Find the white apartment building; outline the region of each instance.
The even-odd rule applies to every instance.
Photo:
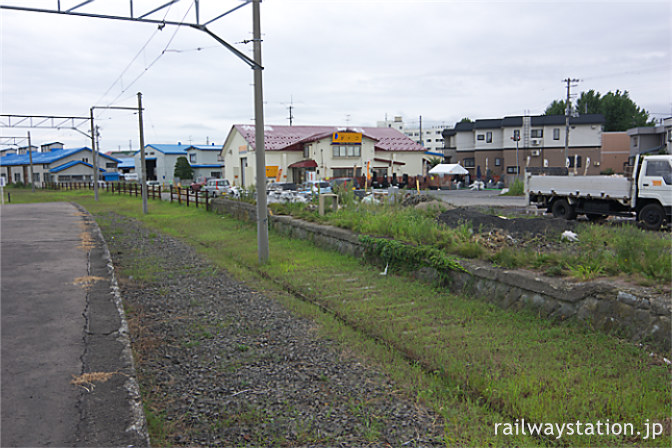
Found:
[[[438,155],[443,154],[444,144],[444,139],[442,133],[446,128],[445,126],[423,126],[421,131],[420,126],[409,126],[405,125],[401,116],[396,116],[391,120],[377,121],[377,127],[386,127],[395,129],[403,133],[411,139],[424,147],[427,151],[434,152]]]

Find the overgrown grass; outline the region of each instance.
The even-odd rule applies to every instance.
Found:
[[[521,178],[516,178],[509,187],[509,191],[503,194],[505,196],[522,196],[525,194],[524,189],[524,182]]]
[[[456,228],[450,228],[437,222],[438,209],[419,210],[394,204],[378,205],[353,204],[322,217],[302,204],[272,205],[275,214],[289,214],[307,220],[326,223],[367,235],[393,238],[400,241],[418,245],[432,246],[461,257],[488,260],[501,267],[538,269],[550,275],[573,276],[583,280],[608,276],[619,276],[644,285],[669,285],[672,281],[672,239],[669,232],[648,232],[629,225],[614,227],[582,222],[577,229],[579,243],[560,243],[558,239],[553,250],[542,250],[526,247],[503,247],[495,249],[488,249],[479,235],[479,231],[466,222]]]
[[[602,446],[641,445],[670,446],[670,435],[654,440],[617,436],[565,436],[562,440],[494,435],[494,424],[524,418],[528,421],[561,423],[606,421],[633,424],[644,432],[643,422],[669,422],[672,414],[672,392],[670,368],[633,345],[571,323],[552,323],[525,312],[509,312],[471,298],[444,292],[403,277],[381,276],[379,269],[361,264],[358,260],[314,247],[304,241],[291,240],[271,233],[271,260],[266,266],[257,265],[256,230],[253,225],[191,209],[151,202],[149,215],[142,217],[139,200],[103,195],[97,204],[89,197],[80,195],[75,199],[96,215],[112,211],[142,219],[146,225],[190,242],[218,265],[248,278],[265,277],[263,284],[297,308],[309,309],[276,289],[281,285],[330,310],[348,325],[332,322],[330,332],[337,333],[349,347],[362,347],[425,402],[442,414],[446,421],[446,442],[450,445],[595,445]],[[597,233],[594,241],[586,236],[584,244],[595,251],[591,259],[608,256],[602,250],[617,254],[616,247],[599,248]],[[324,321],[331,318],[312,308],[312,313]],[[627,239],[629,245],[639,234],[635,228]],[[453,238],[470,239],[467,230]],[[400,373],[395,373],[395,366],[405,366]],[[543,266],[548,260],[536,260]]]

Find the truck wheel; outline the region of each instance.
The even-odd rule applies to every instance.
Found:
[[[663,208],[658,204],[651,203],[644,206],[640,211],[638,216],[638,220],[646,230],[656,230],[660,228],[663,224],[666,218],[665,212]]]
[[[558,199],[553,203],[552,208],[552,213],[554,217],[558,218],[562,218],[568,220],[572,220],[576,218],[576,213],[574,209],[568,202],[566,199]]]

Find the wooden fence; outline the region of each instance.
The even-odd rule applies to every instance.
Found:
[[[181,204],[186,204],[187,208],[191,204],[198,208],[199,203],[207,209],[205,210],[210,210],[211,199],[206,191],[197,191],[195,192],[188,188],[174,187],[171,185],[169,189],[170,199],[171,203],[175,201]]]
[[[175,187],[171,185],[167,191],[159,186],[147,186],[147,193],[148,199],[162,200],[162,192],[165,196],[165,200],[169,200],[188,207],[192,205],[196,207],[203,206],[208,210],[210,210],[211,200],[206,192],[202,191],[193,192],[189,188]],[[113,182],[107,182],[103,185],[100,185],[99,191],[104,191],[108,193],[133,196],[138,197],[142,197],[141,185],[137,183]],[[84,189],[93,190],[93,182],[61,182],[59,183],[48,183],[44,186],[49,189],[60,190],[79,190]]]

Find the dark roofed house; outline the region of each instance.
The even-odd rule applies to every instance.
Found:
[[[604,117],[599,114],[588,114],[569,118],[570,129],[568,143],[567,160],[565,156],[565,115],[511,116],[498,119],[486,119],[456,123],[454,129],[444,131],[446,146],[456,160],[451,161],[461,164],[471,172],[471,177],[475,178],[480,170],[484,179],[503,180],[509,183],[527,168],[564,167],[568,164],[570,169],[577,174],[598,174],[600,170],[602,140],[601,140]]]

